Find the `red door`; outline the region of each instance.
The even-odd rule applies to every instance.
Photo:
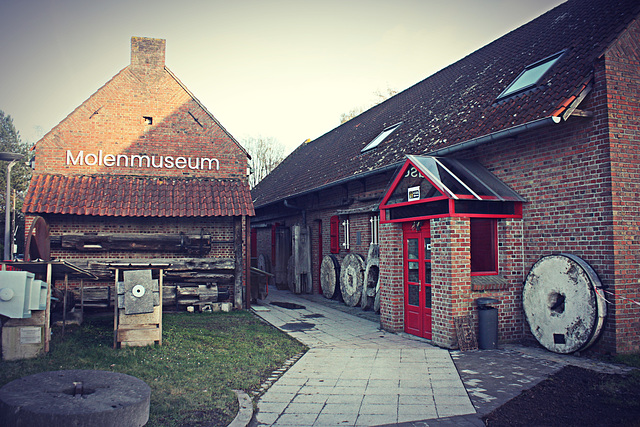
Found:
[[[406,223],[403,229],[403,245],[404,255],[403,259],[404,279],[405,332],[424,338],[431,339],[432,335],[431,300],[431,254],[430,229],[428,223],[417,229],[410,223]]]

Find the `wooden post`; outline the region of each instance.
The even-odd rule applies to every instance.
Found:
[[[158,343],[161,347],[162,343],[162,329],[163,303],[162,305],[163,297],[163,273],[164,271],[161,267],[159,270],[159,299],[160,303],[159,307],[160,311],[159,334],[159,341]]]
[[[251,233],[250,216],[244,216],[245,228],[246,231],[245,236],[245,270],[244,274],[246,279],[245,291],[246,299],[246,308],[249,309],[251,308],[251,297],[252,299],[251,290],[251,237]]]
[[[114,312],[114,337],[113,348],[116,349],[117,347],[118,339],[117,335],[118,331],[118,315],[117,286],[119,278],[119,270],[117,267],[115,270],[115,288],[114,286],[115,291]]]
[[[65,333],[66,321],[67,302],[68,286],[68,274],[65,273],[64,285],[63,302],[63,318],[62,331],[62,335],[63,337]]]
[[[50,303],[53,284],[53,272],[52,274],[53,267],[51,263],[47,263],[46,282],[48,286],[47,291],[46,303],[44,325],[44,352],[47,353],[49,352],[50,344],[50,338],[51,334],[50,327],[51,304]]]
[[[84,279],[81,279],[80,282],[81,303],[81,309],[80,318],[80,322],[83,323],[84,319]]]
[[[242,243],[243,238],[242,227],[242,218],[235,217],[234,226],[235,224],[234,237],[235,272],[234,293],[234,304],[236,309],[242,309],[244,304],[243,283],[243,277],[244,269]]]

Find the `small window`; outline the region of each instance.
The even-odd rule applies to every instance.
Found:
[[[152,125],[153,123],[153,118],[150,116],[145,116],[144,115],[143,120],[146,125]]]
[[[361,152],[363,153],[376,147],[383,141],[396,129],[403,123],[400,122],[383,130],[381,133],[362,149]]]
[[[558,60],[564,52],[564,51],[553,55],[526,67],[524,71],[498,96],[498,99],[506,97],[525,90],[535,86],[543,76]]]
[[[497,220],[492,218],[471,218],[470,227],[471,275],[494,275],[498,274],[498,267],[497,262],[498,258],[497,231]]]

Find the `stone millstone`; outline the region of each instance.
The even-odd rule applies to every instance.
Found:
[[[597,339],[601,331],[606,313],[606,304],[599,292],[602,286],[597,274],[583,259],[571,254],[558,254],[543,257],[534,264],[527,276],[523,290],[523,305],[526,319],[534,336],[540,344],[552,352],[566,354],[585,349]]]
[[[346,305],[353,307],[360,303],[363,289],[365,264],[362,256],[354,253],[349,253],[344,259],[341,266],[340,277],[340,287],[342,297]]]
[[[340,263],[335,255],[330,254],[323,257],[320,268],[320,283],[323,295],[329,299],[338,298],[340,295],[340,287],[339,283],[340,277]]]
[[[0,388],[0,425],[7,427],[15,426],[46,427],[67,425],[100,427],[105,426],[143,426],[148,422],[151,390],[149,386],[141,380],[125,374],[104,371],[88,370],[65,370],[40,373],[15,380]]]

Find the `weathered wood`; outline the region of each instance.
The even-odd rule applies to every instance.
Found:
[[[251,302],[256,304],[258,299],[262,300],[266,298],[268,294],[268,284],[269,280],[273,278],[274,275],[265,271],[261,270],[257,268],[252,267],[250,268],[251,280]]]
[[[165,284],[162,288],[162,306],[173,307],[187,305],[192,305],[205,302],[219,302],[228,298],[228,290],[225,288],[220,289],[215,282],[206,284],[192,283],[183,283],[176,284]],[[85,307],[108,307],[116,303],[114,298],[115,292],[111,286],[99,286],[85,288],[83,293]],[[80,301],[79,289],[72,291],[76,296],[77,300]]]
[[[163,286],[163,306],[174,305],[176,305],[177,299],[177,297],[176,286],[165,286],[167,285]]]
[[[153,234],[131,233],[98,233],[96,234],[67,234],[60,236],[54,236],[51,240],[51,247],[59,247],[65,249],[74,249],[78,251],[110,251],[117,250],[124,251],[128,250],[143,251],[159,251],[205,253],[210,251],[212,242],[210,235],[186,234]]]
[[[272,269],[272,267],[270,259],[268,255],[264,254],[260,254],[257,259],[257,263],[256,267],[261,271],[271,273]]]
[[[165,275],[165,280],[172,282],[187,282],[195,284],[203,283],[204,284],[214,282],[222,284],[232,284],[235,277],[233,274],[219,274],[202,271],[194,271],[189,273],[177,274],[173,274],[169,273]]]
[[[342,297],[346,305],[353,307],[360,303],[363,289],[364,279],[364,272],[365,266],[363,257],[361,255],[353,253],[349,253],[343,260],[341,267],[340,278],[340,284]]]
[[[286,289],[290,283],[289,276],[289,258],[291,255],[291,235],[289,227],[280,227],[276,229],[275,239],[276,237],[275,245],[276,249],[275,260],[275,267],[273,272],[275,273],[275,285],[280,289]]]
[[[218,290],[217,286],[198,285],[194,286],[176,286],[176,297],[179,299],[194,297],[201,301],[210,301],[217,302],[218,296]]]
[[[477,338],[475,333],[475,329],[472,325],[473,322],[471,314],[466,316],[459,316],[454,318],[454,322],[456,331],[456,335],[459,349],[462,351],[470,350],[474,350],[478,348]]]
[[[161,330],[159,327],[151,325],[150,326],[140,325],[141,326],[130,328],[122,328],[118,330],[117,337],[117,342],[123,347],[127,347],[146,346],[161,343]]]
[[[85,305],[94,306],[94,304],[103,305],[109,305],[115,303],[115,293],[111,286],[97,286],[93,287],[84,287],[83,293],[82,297]],[[79,302],[80,300],[80,295],[75,292],[74,293]]]
[[[181,298],[177,300],[177,304],[182,306],[195,305],[199,303],[200,303],[200,299],[196,297],[194,298]]]
[[[199,288],[196,286],[176,286],[176,294],[178,298],[187,297],[197,297],[199,294]]]
[[[168,263],[172,265],[165,272],[165,280],[172,282],[178,282],[185,281],[206,283],[207,282],[215,282],[231,284],[235,276],[235,263],[234,259],[228,258],[198,258],[187,257],[183,258],[156,258],[152,259],[136,258],[130,258],[125,261],[135,264],[140,263],[152,264],[157,263]],[[110,263],[122,262],[122,259],[114,259],[104,258],[106,259],[74,260],[74,264],[81,268],[85,269],[96,275],[101,279],[111,280],[113,277],[113,271],[109,266]]]
[[[295,264],[295,259],[294,255],[291,255],[288,260],[287,265],[287,285],[290,292],[295,293],[295,269],[294,262]]]
[[[335,255],[330,254],[324,256],[321,263],[320,272],[320,283],[323,295],[327,298],[331,299],[340,297],[340,287],[339,283],[340,275],[340,263]]]
[[[310,230],[308,226],[295,225],[291,227],[292,239],[292,256],[294,257],[293,268],[294,292],[298,294],[305,293],[312,293],[311,256],[311,247]]]
[[[371,243],[369,248],[364,275],[363,292],[362,291],[361,307],[365,310],[372,309],[374,306],[375,296],[379,289],[379,245]]]
[[[199,293],[198,294],[199,300],[202,302],[218,302],[218,287],[214,285],[213,286],[203,285],[199,285],[198,288]]]

